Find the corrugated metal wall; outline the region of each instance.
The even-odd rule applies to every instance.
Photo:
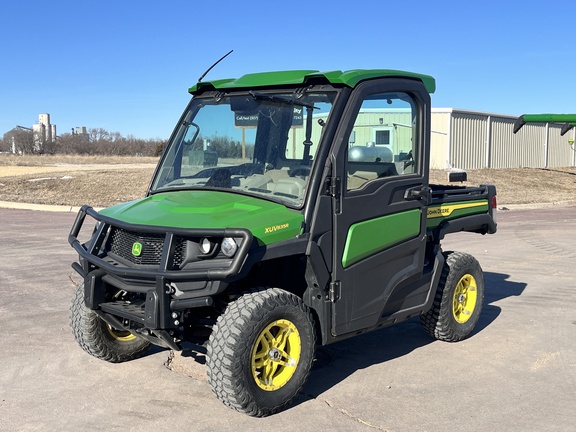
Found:
[[[432,109],[431,169],[445,169],[449,167],[465,169],[530,167],[534,168],[575,166],[575,152],[567,140],[574,137],[574,130],[563,136],[560,135],[561,126],[552,124],[527,124],[515,135],[512,131],[516,117],[451,109]],[[445,134],[438,134],[433,131],[449,131]]]
[[[515,118],[491,117],[491,153],[488,166],[492,168],[518,168],[525,167],[540,168],[544,167],[544,151],[545,129],[544,125],[526,124],[517,134],[513,134],[513,126]]]
[[[560,135],[561,127],[560,125],[549,125],[548,140],[548,151],[547,155],[548,163],[548,167],[558,167],[573,166],[573,156],[574,152],[568,141],[569,137],[573,137],[573,133],[569,132],[563,136]]]
[[[452,167],[468,169],[476,169],[484,167],[485,163],[487,147],[487,118],[486,116],[469,113],[453,111],[452,116],[450,139],[450,158],[449,162]]]

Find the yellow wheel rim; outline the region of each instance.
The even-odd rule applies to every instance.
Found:
[[[274,391],[279,389],[288,383],[297,368],[301,353],[301,341],[299,333],[294,324],[290,320],[281,319],[273,322],[264,329],[257,338],[254,346],[252,350],[251,361],[252,374],[257,385],[262,389],[268,391]]]
[[[128,331],[122,330],[118,330],[114,328],[110,325],[106,323],[106,327],[109,333],[114,339],[122,342],[126,342],[134,340],[137,337]]]
[[[453,303],[453,316],[458,323],[463,324],[467,322],[471,317],[475,309],[477,302],[477,287],[475,278],[469,274],[465,274],[459,281],[454,292]]]

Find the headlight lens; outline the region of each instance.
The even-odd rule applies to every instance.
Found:
[[[209,254],[212,248],[212,244],[208,238],[203,238],[200,242],[199,244],[199,248],[202,253],[205,254]]]
[[[221,247],[222,252],[226,257],[231,258],[232,258],[237,251],[238,247],[238,246],[236,242],[233,238],[227,237],[222,240]]]

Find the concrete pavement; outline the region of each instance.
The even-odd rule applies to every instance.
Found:
[[[76,258],[66,239],[76,213],[0,209],[0,431],[76,431],[80,430],[167,431],[184,428],[196,431],[319,431],[442,431],[455,430],[494,431],[572,431],[576,422],[574,403],[576,392],[576,293],[573,269],[576,235],[575,206],[524,210],[518,209],[499,213],[499,231],[494,237],[463,233],[447,236],[445,249],[466,251],[476,256],[486,272],[486,304],[476,333],[466,341],[452,344],[433,341],[422,330],[417,319],[320,349],[318,363],[302,393],[288,410],[266,419],[253,419],[225,408],[212,394],[203,377],[203,367],[188,353],[171,358],[170,351],[156,349],[140,360],[114,365],[92,358],[77,346],[68,326],[68,309],[74,288],[79,279],[69,264]]]

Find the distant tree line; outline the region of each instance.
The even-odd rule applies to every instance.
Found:
[[[110,132],[101,128],[91,128],[84,134],[65,133],[58,136],[54,142],[39,142],[33,131],[24,129],[15,129],[5,134],[0,141],[0,152],[15,152],[21,154],[63,154],[96,155],[137,156],[160,156],[167,142],[159,139],[140,139],[130,135],[124,137],[118,132]]]
[[[110,132],[101,128],[88,128],[87,133],[66,133],[59,135],[54,142],[39,142],[32,130],[21,128],[6,133],[0,141],[0,152],[15,152],[19,154],[66,154],[89,155],[136,156],[160,156],[167,144],[166,140],[154,139],[140,139],[131,135],[123,136],[118,132]],[[240,158],[242,154],[242,145],[240,141],[233,140],[228,137],[217,136],[207,137],[198,136],[191,149],[202,150],[205,142],[209,150],[217,152],[220,158]],[[253,145],[246,145],[246,157],[252,157],[253,151]]]

